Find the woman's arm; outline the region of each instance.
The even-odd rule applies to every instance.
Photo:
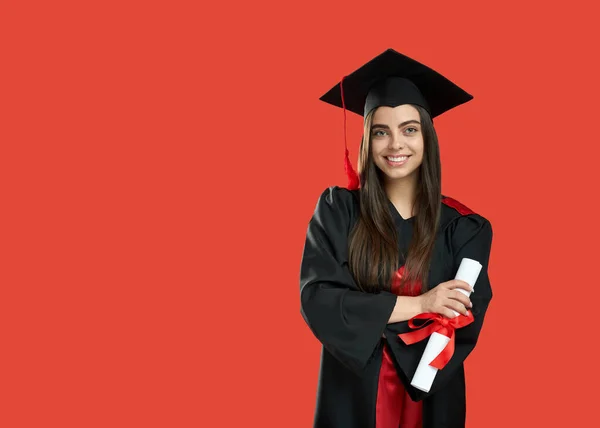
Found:
[[[415,309],[408,310],[398,303],[397,296],[391,292],[367,293],[360,290],[348,267],[348,237],[355,208],[353,195],[346,188],[330,187],[324,191],[319,200],[308,226],[300,271],[300,292],[301,314],[315,336],[331,354],[352,371],[359,373],[367,366],[380,340],[390,318],[408,317]],[[397,305],[396,315],[392,315]]]
[[[406,321],[421,313],[421,304],[419,296],[397,296],[396,303],[394,307],[393,311],[388,321],[388,324],[397,322]]]
[[[399,322],[406,321],[419,314],[422,312],[420,300],[418,296],[397,296],[395,305],[392,313],[387,323],[390,324]],[[381,337],[386,338],[385,332]]]
[[[386,329],[386,335],[388,343],[400,370],[399,374],[406,380],[405,385],[409,394],[413,400],[420,400],[434,394],[445,386],[450,380],[476,346],[482,329],[487,309],[493,296],[488,271],[488,267],[493,235],[492,227],[488,220],[477,214],[471,214],[459,218],[454,226],[452,245],[455,270],[455,274],[463,257],[470,258],[478,261],[483,265],[470,298],[473,305],[471,311],[474,318],[474,322],[455,331],[455,349],[452,357],[445,367],[437,373],[433,384],[428,394],[418,390],[409,385],[428,341],[426,340],[410,345],[404,344],[396,335],[411,331],[406,322],[394,323],[389,324]]]

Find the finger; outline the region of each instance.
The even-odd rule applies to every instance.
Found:
[[[455,289],[456,290],[451,290],[448,295],[449,298],[456,300],[463,304],[466,307],[470,308],[472,307],[472,303],[469,297],[468,297],[461,292]]]
[[[460,314],[467,315],[468,311],[467,307],[458,301],[453,299],[448,299],[445,304],[446,307],[459,313]]]
[[[443,307],[437,312],[449,319],[452,319],[456,317],[456,315],[453,311],[446,307]]]
[[[449,287],[447,288],[454,289],[462,289],[469,292],[470,293],[473,289],[467,282],[460,280],[451,280],[453,281],[449,281]]]

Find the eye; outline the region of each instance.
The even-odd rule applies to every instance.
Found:
[[[413,133],[418,132],[418,129],[413,127],[408,127],[410,128],[406,128],[406,132],[407,131],[411,129],[415,131],[414,132],[410,132],[408,133]]]
[[[374,132],[373,130],[373,135],[376,136],[384,136],[378,133],[388,134],[385,132],[387,131],[381,130],[375,130]]]

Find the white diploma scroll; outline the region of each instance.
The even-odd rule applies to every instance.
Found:
[[[438,369],[429,365],[442,351],[451,339],[434,331],[431,335],[411,383],[412,386],[424,392],[429,392],[437,373]],[[465,281],[473,288],[482,268],[481,264],[475,260],[467,258],[463,258],[457,272],[455,279]],[[471,295],[468,291],[461,289],[456,289],[467,296]],[[460,314],[454,311],[455,317]]]

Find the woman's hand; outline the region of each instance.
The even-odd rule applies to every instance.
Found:
[[[437,313],[443,315],[447,318],[454,318],[455,316],[452,310],[462,314],[468,315],[468,308],[472,308],[472,304],[469,298],[457,289],[465,289],[468,293],[472,291],[471,286],[463,280],[451,280],[439,284],[435,287],[422,295],[418,295],[421,313]]]

